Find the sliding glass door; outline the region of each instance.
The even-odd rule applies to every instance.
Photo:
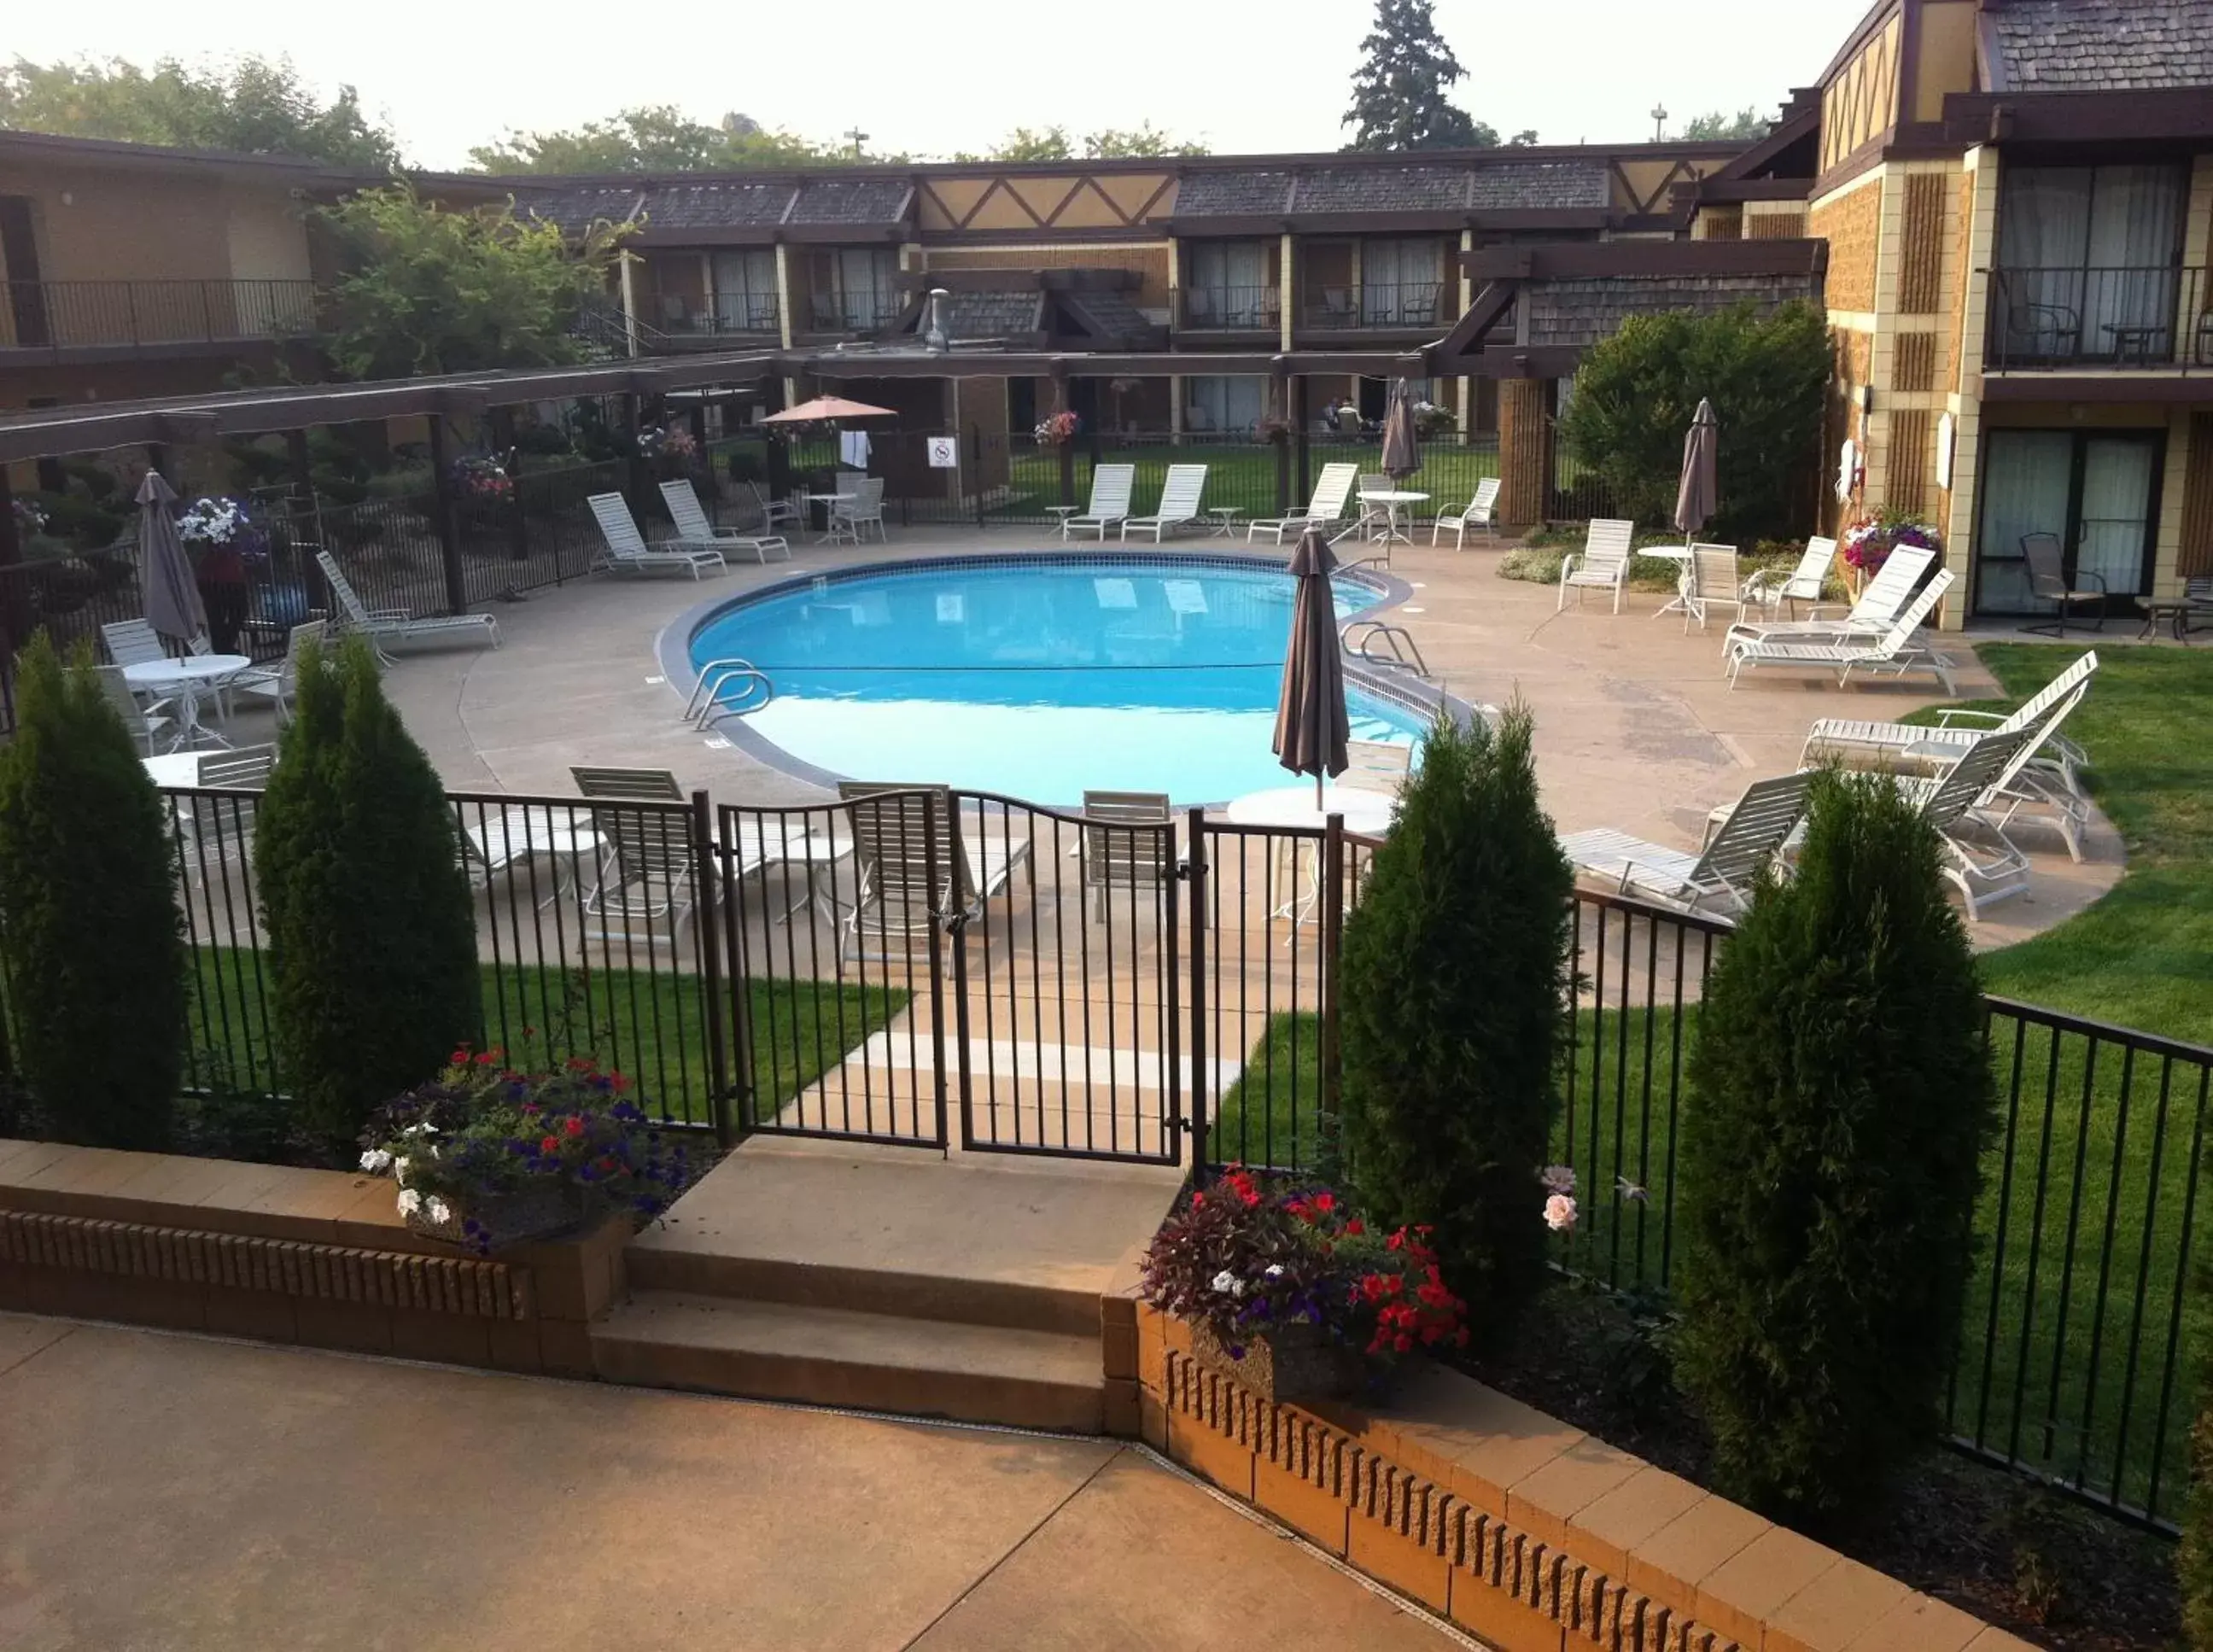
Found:
[[[1993,351],[2000,362],[2021,364],[2090,360],[2141,365],[2172,359],[2188,187],[2186,169],[2169,163],[2087,168],[2022,168],[2008,170],[2002,181]]]
[[[1996,617],[2048,613],[2054,605],[2033,598],[2021,544],[2024,535],[2045,532],[2060,537],[2070,583],[2088,586],[2101,579],[2117,609],[2149,591],[2164,433],[1999,430],[1985,436],[1976,562],[1975,613]]]

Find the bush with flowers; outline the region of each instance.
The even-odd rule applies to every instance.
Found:
[[[1305,1182],[1272,1179],[1233,1166],[1161,1227],[1143,1261],[1143,1286],[1145,1301],[1204,1330],[1233,1361],[1243,1361],[1256,1342],[1297,1334],[1343,1348],[1375,1366],[1419,1350],[1466,1344],[1466,1304],[1446,1286],[1426,1227],[1374,1232],[1330,1189]]]
[[[1033,436],[1040,445],[1057,447],[1071,442],[1081,430],[1081,419],[1076,412],[1064,410],[1050,415],[1034,427]]]
[[[584,1056],[572,1057],[550,1070],[519,1071],[498,1047],[479,1052],[457,1048],[437,1079],[387,1102],[371,1117],[361,1137],[363,1169],[394,1178],[399,1210],[412,1228],[457,1240],[482,1253],[498,1244],[571,1225],[600,1211],[621,1210],[645,1219],[664,1211],[690,1181],[695,1168],[685,1149],[655,1125],[638,1104],[630,1080]]]
[[[187,546],[202,547],[232,546],[247,536],[251,527],[247,506],[238,500],[224,497],[202,497],[180,511],[176,521],[180,538]]]
[[[503,502],[513,497],[515,485],[506,468],[497,459],[477,455],[465,455],[454,460],[451,469],[451,480],[455,494],[463,500]]]
[[[1869,576],[1879,570],[1893,551],[1904,546],[1941,551],[1941,539],[1936,530],[1917,516],[1887,511],[1858,519],[1845,528],[1839,548],[1846,564]]]

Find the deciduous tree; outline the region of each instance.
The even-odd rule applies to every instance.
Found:
[[[835,164],[846,157],[837,148],[790,133],[767,130],[744,114],[727,113],[717,126],[692,120],[674,104],[626,108],[610,118],[569,128],[531,132],[511,131],[499,140],[468,151],[475,169],[500,174],[582,174],[628,173],[648,174]]]

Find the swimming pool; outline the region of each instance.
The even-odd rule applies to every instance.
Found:
[[[1277,566],[1221,559],[1103,556],[936,561],[797,584],[728,606],[696,627],[688,643],[692,667],[733,655],[754,662],[775,685],[772,702],[744,719],[744,728],[808,765],[846,777],[938,782],[1059,805],[1079,802],[1085,789],[1163,791],[1180,805],[1217,802],[1291,780],[1271,753],[1273,719],[1292,607],[1293,581]],[[1353,738],[1413,745],[1428,722],[1422,713],[1354,688],[1348,695]],[[1341,619],[1380,600],[1374,587],[1340,576],[1335,588]]]

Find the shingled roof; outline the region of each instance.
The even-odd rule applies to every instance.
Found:
[[[2016,92],[2125,90],[2213,87],[2213,0],[2009,0],[2009,4],[1984,12],[1997,56],[1995,89]]]
[[[559,225],[566,234],[582,234],[593,222],[641,223],[646,234],[693,231],[769,230],[782,227],[890,228],[904,220],[911,191],[904,175],[877,178],[821,178],[800,180],[577,181],[517,190],[518,208]]]
[[[1795,298],[1820,299],[1820,278],[1808,275],[1711,275],[1661,277],[1612,277],[1535,282],[1524,287],[1519,301],[1528,308],[1527,345],[1588,347],[1613,335],[1628,316],[1674,311],[1710,314],[1748,300],[1769,308]]]
[[[1487,211],[1605,209],[1610,200],[1606,167],[1596,162],[1553,162],[1320,167],[1301,170],[1275,169],[1194,171],[1182,180],[1174,215],[1178,219],[1391,212],[1457,215]]]

